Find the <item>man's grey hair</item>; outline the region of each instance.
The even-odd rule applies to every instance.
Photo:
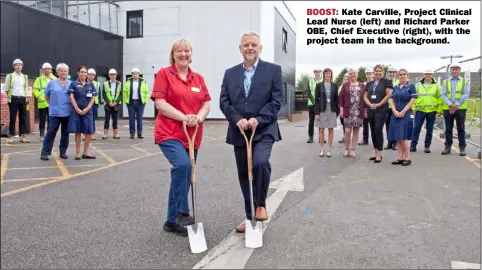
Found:
[[[244,37],[247,36],[256,36],[259,41],[260,41],[260,37],[258,33],[250,31],[248,32],[244,32],[241,37],[240,42],[241,42]]]
[[[56,71],[57,73],[62,69],[66,69],[68,73],[69,69],[69,68],[67,64],[63,63],[59,63],[56,67]]]
[[[358,73],[358,70],[354,68],[349,68],[347,72],[347,73],[351,73],[349,72],[354,71],[356,73]]]

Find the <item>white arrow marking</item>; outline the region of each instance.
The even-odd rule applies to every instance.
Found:
[[[458,261],[451,261],[451,265],[452,269],[481,269],[481,264],[470,263]]]
[[[244,242],[244,234],[237,233],[234,231],[215,247],[199,262],[192,269],[243,269],[255,249],[246,248]],[[303,176],[304,173],[303,168],[297,170],[275,181],[270,184],[270,188],[277,189],[266,201],[266,207],[268,211],[268,220],[263,228],[263,233],[266,229],[267,225],[289,191],[304,191]]]

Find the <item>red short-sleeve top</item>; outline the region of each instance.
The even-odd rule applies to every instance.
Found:
[[[189,68],[187,80],[183,81],[179,75],[175,65],[162,68],[158,71],[156,75],[151,96],[151,100],[164,99],[172,106],[184,114],[197,114],[200,110],[204,103],[211,100],[210,96],[203,77],[199,74],[194,72]],[[167,117],[160,113],[158,113],[155,124],[154,138],[156,145],[170,139],[174,139],[179,140],[183,144],[185,148],[188,148],[188,142],[183,129],[183,123]],[[201,143],[203,132],[203,124],[199,125],[194,145],[195,149],[199,149]],[[193,136],[194,128],[187,128],[189,136]]]

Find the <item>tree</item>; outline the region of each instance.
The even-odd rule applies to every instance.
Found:
[[[363,67],[361,67],[358,69],[358,73],[357,80],[359,82],[365,82],[367,80],[366,77],[365,70],[367,70]]]
[[[343,80],[343,76],[348,72],[347,68],[345,67],[336,77],[335,81],[333,82],[337,83],[335,84],[339,86],[341,85]]]
[[[306,73],[302,73],[300,77],[299,77],[297,81],[296,88],[297,90],[301,90],[303,91],[309,88],[310,81],[312,78]]]

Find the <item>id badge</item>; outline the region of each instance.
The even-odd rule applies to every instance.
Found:
[[[86,97],[87,96],[88,97],[92,97],[92,93],[87,93]]]
[[[327,98],[327,103],[330,103],[330,98]]]
[[[413,119],[414,117],[414,115],[412,114],[410,114],[410,118]]]
[[[372,95],[371,98],[372,99],[376,99],[376,95]]]
[[[194,92],[200,92],[200,89],[196,87],[191,87],[191,91]]]

